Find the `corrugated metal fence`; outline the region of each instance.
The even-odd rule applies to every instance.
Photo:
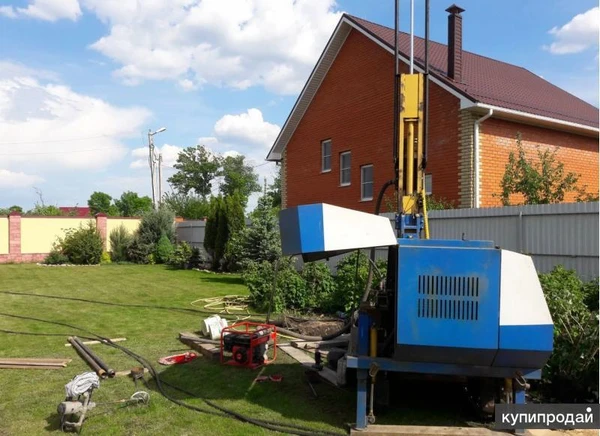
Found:
[[[587,203],[554,204],[475,209],[460,209],[429,212],[430,237],[444,239],[476,239],[493,240],[497,246],[532,256],[538,272],[547,272],[557,265],[576,270],[582,279],[587,280],[599,276],[599,202]],[[178,237],[203,250],[202,243],[204,239],[205,221],[183,221],[177,228]],[[387,249],[377,249],[377,258],[387,258]],[[342,257],[338,256],[327,261],[333,269]],[[390,218],[390,224],[393,228],[394,214],[381,214]]]

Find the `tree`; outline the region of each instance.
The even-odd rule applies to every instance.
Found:
[[[566,193],[575,192],[582,193],[582,189],[577,187],[580,176],[573,172],[565,173],[564,163],[557,161],[556,156],[556,149],[552,151],[548,149],[542,150],[537,146],[537,162],[527,158],[521,142],[521,135],[519,132],[516,139],[517,153],[511,151],[505,168],[505,172],[501,181],[501,192],[499,196],[503,205],[507,206],[511,205],[511,196],[515,194],[523,196],[524,204],[543,204],[558,203],[563,201]]]
[[[178,216],[188,219],[193,219],[197,220],[206,218],[209,213],[209,202],[198,196],[173,193],[172,194],[166,193],[163,197],[163,205],[173,211]]]
[[[267,194],[271,199],[272,205],[276,208],[280,208],[282,203],[281,190],[281,167],[279,167],[277,174],[274,179],[273,183],[268,187]]]
[[[109,212],[112,212],[111,215],[114,214],[115,210],[111,208],[112,197],[110,195],[103,192],[95,192],[91,194],[91,195],[87,203],[90,209],[90,212],[94,215],[101,213],[109,214]]]
[[[222,160],[222,167],[219,173],[224,178],[223,183],[220,187],[220,192],[225,196],[230,196],[237,192],[239,195],[244,209],[250,195],[255,192],[259,192],[261,188],[258,182],[258,176],[255,172],[252,166],[246,164],[244,155],[238,155],[236,156],[228,156]]]
[[[180,152],[174,168],[178,171],[167,180],[177,191],[180,194],[186,195],[192,191],[206,200],[211,193],[213,180],[218,174],[221,162],[220,157],[213,154],[205,146],[199,145],[195,147],[189,147]]]
[[[120,215],[125,217],[140,216],[152,210],[152,200],[149,196],[139,197],[137,193],[130,191],[128,191],[123,193],[119,199],[115,199],[114,203],[120,214]]]

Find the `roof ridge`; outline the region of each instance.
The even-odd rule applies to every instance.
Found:
[[[508,65],[517,68],[521,68],[526,70],[526,68],[522,66],[516,64],[501,60],[493,58],[489,56],[484,55],[463,49],[462,52],[474,56],[480,57],[492,61]],[[387,29],[393,32],[394,29],[376,22],[362,18],[361,17],[345,13],[344,15],[348,17],[356,20],[360,20],[374,25]],[[429,39],[429,42],[443,46],[447,49],[448,44]],[[399,30],[398,33],[403,35],[410,36],[410,34]],[[424,41],[424,38],[420,36],[414,35],[415,39],[418,39]]]

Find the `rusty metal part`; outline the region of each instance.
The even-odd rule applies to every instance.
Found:
[[[83,360],[95,371],[98,376],[105,379],[107,375],[105,370],[99,366],[97,362],[88,354],[86,352],[75,339],[74,337],[69,337],[68,340],[73,346],[73,347],[78,353]]]
[[[115,377],[115,371],[107,366],[102,360],[99,356],[98,356],[77,337],[73,337],[74,340],[84,351],[86,353],[104,370],[109,377]]]

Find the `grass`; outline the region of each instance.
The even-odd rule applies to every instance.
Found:
[[[0,294],[0,312],[35,317],[77,325],[107,337],[127,337],[121,344],[148,359],[161,373],[161,378],[238,412],[260,419],[283,421],[322,430],[344,432],[347,424],[354,422],[355,396],[352,388],[340,389],[323,383],[314,385],[319,397],[314,398],[304,379],[304,370],[281,351],[273,364],[254,371],[224,366],[201,357],[185,365],[161,366],[156,362],[160,357],[188,350],[177,338],[180,331],[198,331],[203,316],[189,312],[94,304],[78,301]],[[123,304],[155,305],[191,308],[190,302],[201,298],[248,293],[237,275],[218,275],[193,271],[170,270],[161,266],[105,265],[94,267],[45,267],[34,265],[2,265],[0,269],[0,291],[24,292],[95,300]],[[0,333],[0,357],[45,357],[74,359],[66,368],[58,370],[0,370],[0,435],[36,435],[61,432],[56,407],[64,398],[64,385],[77,375],[90,370],[71,347],[64,347],[67,336],[82,334],[65,327],[0,316],[0,329],[19,331],[61,333],[64,337],[25,336]],[[161,396],[147,375],[150,389],[133,383],[129,377],[102,380],[93,398],[98,402],[127,398],[137,390],[143,389],[150,393],[150,405],[118,409],[111,406],[93,409],[83,427],[83,434],[106,435],[201,435],[206,434],[247,435],[275,434],[259,427],[236,420],[199,413],[179,406]],[[405,385],[403,391],[394,391],[393,397],[407,400],[392,412],[382,411],[377,423],[440,424],[464,424],[457,416],[457,412],[443,407],[432,414],[435,404],[420,408],[414,408],[415,397]],[[103,360],[116,370],[128,370],[139,363],[119,351],[102,345],[91,345]],[[253,383],[254,378],[259,375],[280,374],[284,377],[281,383]],[[190,404],[204,406],[202,400],[169,390],[172,395]],[[430,401],[427,393],[423,401]]]

